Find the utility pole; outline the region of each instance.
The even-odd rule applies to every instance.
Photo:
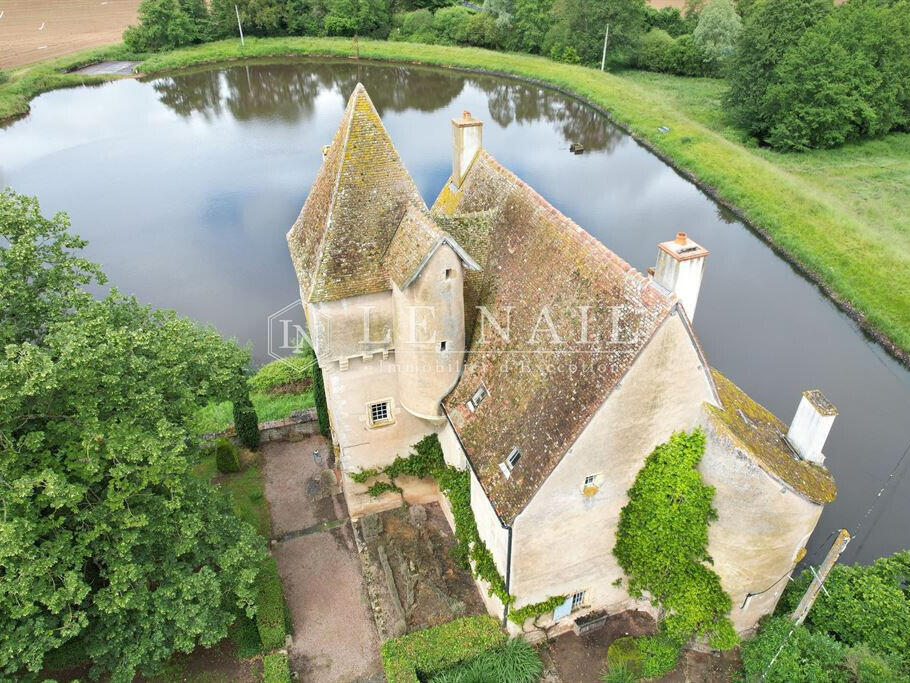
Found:
[[[241,43],[242,46],[245,46],[244,38],[242,28],[241,21],[237,4],[235,2],[235,12],[237,19],[238,27],[240,35]]]
[[[606,28],[603,48],[601,68],[601,71],[604,71],[605,67],[605,59],[607,50],[609,31],[609,24],[607,24]]]
[[[837,537],[817,572],[810,566],[815,578],[810,584],[800,602],[790,617],[796,625],[802,624],[820,592],[824,589],[824,581],[851,539],[851,535],[846,529],[842,529]]]

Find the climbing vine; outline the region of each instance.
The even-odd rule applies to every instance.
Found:
[[[632,596],[640,598],[647,594],[652,603],[665,613],[658,634],[641,640],[640,648],[644,654],[643,673],[648,677],[660,675],[673,668],[683,646],[694,636],[707,636],[712,647],[727,650],[737,644],[738,638],[728,615],[732,605],[730,597],[722,589],[718,575],[705,564],[712,561],[707,551],[709,522],[717,518],[712,503],[715,489],[703,483],[696,468],[704,452],[706,436],[698,429],[690,433],[677,433],[650,454],[628,493],[629,501],[621,511],[614,554],[628,577],[628,590]]]
[[[377,496],[389,490],[401,490],[395,483],[396,477],[404,475],[419,477],[434,477],[449,501],[455,523],[456,546],[452,554],[458,565],[473,572],[474,576],[488,582],[490,595],[495,595],[506,605],[512,604],[516,598],[507,592],[504,579],[498,570],[491,552],[480,537],[470,502],[470,473],[447,465],[444,460],[441,445],[436,434],[430,434],[412,446],[412,453],[406,458],[398,457],[389,465],[381,469],[371,468],[348,474],[354,482],[364,484],[381,476],[388,477],[389,481],[377,481],[367,489],[371,496]]]
[[[514,623],[519,626],[523,626],[526,620],[533,618],[535,619],[541,615],[550,613],[566,601],[566,596],[560,595],[553,596],[543,601],[525,606],[509,612],[508,618]]]

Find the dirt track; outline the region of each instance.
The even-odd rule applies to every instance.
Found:
[[[136,12],[141,0],[0,0],[0,68],[15,67],[93,47],[120,42],[122,33],[125,27],[136,21]]]

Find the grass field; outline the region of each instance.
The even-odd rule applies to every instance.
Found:
[[[72,53],[77,51],[119,42],[123,31],[128,25],[135,23],[140,0],[3,0],[0,4],[0,47],[0,68],[10,68]]]
[[[574,94],[603,109],[641,141],[695,179],[713,195],[735,209],[840,303],[871,333],[905,362],[910,358],[910,250],[908,228],[910,136],[901,134],[837,150],[798,155],[780,155],[748,145],[725,120],[720,100],[723,83],[706,79],[686,79],[631,72],[612,74],[532,56],[466,48],[375,41],[300,37],[296,38],[248,39],[243,49],[236,40],[223,41],[149,57],[138,67],[143,74],[158,74],[194,66],[241,59],[286,56],[336,56],[399,61],[491,71],[541,82]],[[63,62],[86,61],[90,56],[82,55],[17,73],[0,90],[0,118],[25,110],[29,98],[46,89],[84,82],[86,78],[56,72]],[[107,51],[108,56],[123,56],[114,48]],[[659,127],[671,129],[662,135]]]

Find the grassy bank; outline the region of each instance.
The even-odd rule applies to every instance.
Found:
[[[910,136],[899,135],[838,150],[791,156],[770,153],[744,144],[738,133],[726,124],[718,98],[722,85],[715,81],[634,74],[611,74],[531,56],[476,49],[360,40],[305,38],[248,39],[244,49],[235,41],[224,41],[153,56],[139,66],[143,74],[158,74],[193,66],[247,58],[310,55],[370,58],[491,71],[539,81],[573,93],[608,111],[615,120],[746,218],[782,252],[796,262],[888,348],[905,360],[910,359],[910,240],[907,223],[907,167],[910,156]],[[0,116],[6,89],[17,86],[16,78],[0,88]],[[660,127],[670,128],[667,134],[658,133]]]
[[[307,391],[303,393],[272,394],[265,392],[251,393],[251,399],[260,422],[282,419],[287,417],[294,411],[314,407],[314,401],[312,391]],[[232,405],[230,401],[211,403],[202,408],[196,415],[195,430],[200,434],[206,434],[220,432],[228,428],[233,422]]]

